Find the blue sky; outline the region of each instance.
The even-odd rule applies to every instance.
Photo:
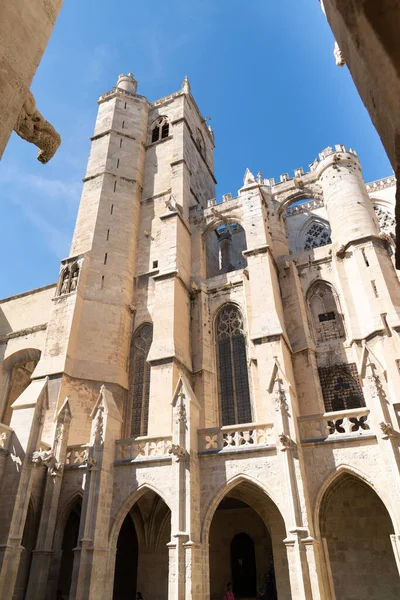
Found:
[[[366,180],[371,181],[392,173],[390,164],[347,70],[336,67],[333,55],[333,38],[317,0],[172,0],[166,1],[124,0],[66,0],[32,86],[39,110],[59,130],[63,144],[49,165],[43,166],[36,159],[36,149],[13,134],[0,165],[0,208],[2,216],[0,298],[55,282],[60,259],[68,255],[90,145],[97,109],[96,101],[99,95],[114,86],[119,73],[132,71],[139,82],[139,92],[152,101],[179,89],[184,75],[189,75],[193,94],[204,116],[210,117],[216,140],[215,163],[218,196],[230,191],[235,194],[241,185],[245,168],[278,179],[280,174],[307,167],[325,146],[341,143],[358,150]]]

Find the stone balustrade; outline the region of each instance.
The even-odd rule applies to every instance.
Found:
[[[364,436],[372,434],[369,422],[369,411],[366,407],[342,411],[329,412],[319,415],[314,415],[299,418],[299,423],[300,437],[302,442],[314,442],[323,441],[329,439],[340,439],[345,437]]]
[[[157,460],[170,457],[169,450],[172,444],[172,436],[166,437],[139,437],[117,440],[116,445],[116,461],[122,461],[151,460]]]
[[[65,468],[72,467],[86,466],[88,444],[81,445],[83,444],[79,444],[77,445],[72,445],[67,447],[66,459],[65,464]]]
[[[7,451],[9,446],[11,435],[13,431],[11,428],[6,425],[2,423],[0,423],[0,450]]]
[[[231,451],[255,450],[276,444],[272,437],[273,428],[273,424],[256,424],[251,423],[231,426],[226,426],[219,428],[200,429],[198,433],[199,453],[204,454]]]

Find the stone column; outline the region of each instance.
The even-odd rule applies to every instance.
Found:
[[[88,468],[87,481],[83,503],[78,545],[75,551],[72,583],[70,593],[70,600],[97,600],[104,597],[104,591],[107,587],[108,542],[110,513],[110,503],[103,501],[109,496],[113,483],[113,465],[115,457],[115,441],[119,438],[121,426],[121,416],[111,393],[106,387],[102,386],[98,400],[92,412],[92,423],[91,442],[88,454],[87,464]]]
[[[14,431],[11,441],[13,449],[13,465],[7,460],[6,471],[7,479],[10,484],[3,499],[3,508],[2,513],[3,526],[10,522],[5,544],[0,549],[0,596],[2,600],[12,599],[17,578],[21,555],[23,548],[21,544],[31,493],[33,480],[32,475],[32,455],[38,449],[43,424],[44,412],[48,406],[47,389],[48,378],[45,379],[33,381],[13,404],[13,413],[11,421],[11,427]],[[7,506],[12,506],[12,513],[7,511]],[[39,456],[37,462],[41,461]],[[17,464],[17,469],[13,466]]]
[[[42,510],[36,546],[33,555],[27,592],[26,595],[26,600],[34,600],[45,597],[49,575],[50,565],[53,553],[52,548],[62,482],[62,470],[52,474],[49,469],[46,478],[46,484],[43,501]],[[67,450],[68,436],[71,419],[71,413],[68,400],[67,398],[59,412],[56,424],[53,452],[58,465],[63,465]]]
[[[202,579],[202,568],[200,534],[199,507],[200,499],[197,436],[200,407],[189,383],[182,373],[173,397],[173,441],[170,452],[174,456],[173,469],[173,474],[176,484],[176,494],[177,502],[172,513],[171,533],[172,537],[169,547],[170,556],[169,565],[169,600],[203,600]]]

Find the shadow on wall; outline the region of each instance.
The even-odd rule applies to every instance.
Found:
[[[221,274],[245,268],[247,266],[247,262],[242,253],[247,249],[246,235],[245,231],[241,225],[235,222],[221,224],[207,234],[205,238],[206,264],[206,273],[207,279]]]

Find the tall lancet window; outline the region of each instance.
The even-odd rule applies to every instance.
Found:
[[[226,304],[219,313],[216,323],[216,334],[220,409],[222,425],[229,425],[241,423],[248,423],[252,421],[247,361],[246,356],[246,344],[243,329],[243,319],[240,310],[233,304]]]
[[[153,326],[150,324],[145,324],[139,328],[132,338],[130,366],[130,395],[132,400],[131,427],[131,436],[140,436],[147,435],[148,425],[149,395],[151,366],[147,362],[147,358],[152,341],[153,333]]]

